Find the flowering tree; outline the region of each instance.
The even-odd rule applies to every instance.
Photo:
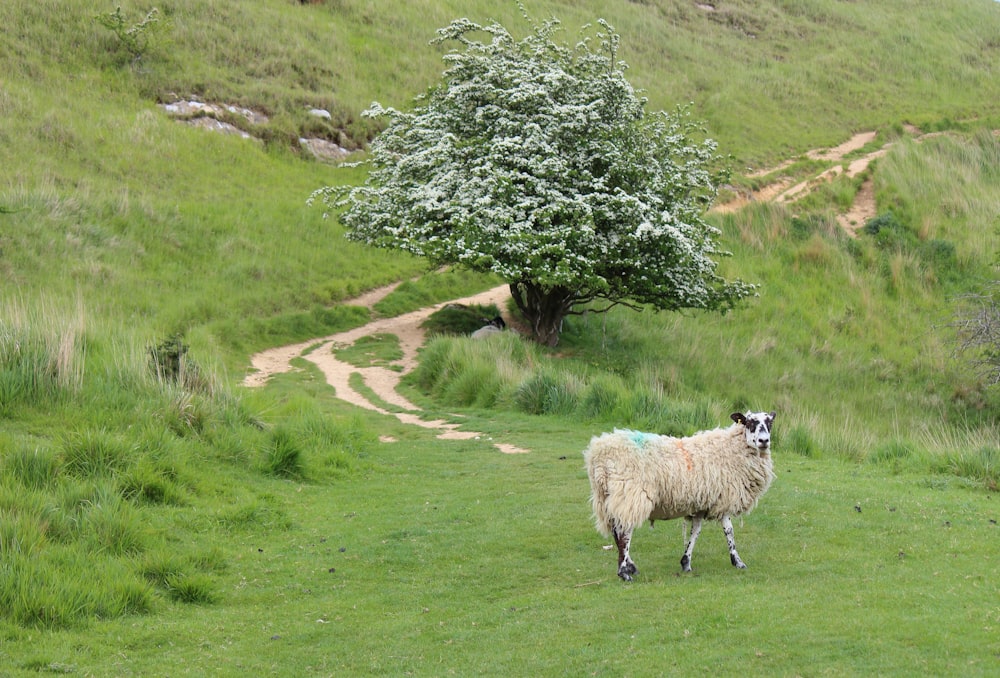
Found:
[[[602,20],[596,50],[588,38],[571,48],[553,41],[557,19],[533,26],[532,34],[518,42],[499,24],[482,26],[462,18],[439,30],[435,43],[454,41],[462,47],[447,54],[443,82],[416,99],[411,113],[373,105],[365,114],[388,119],[387,128],[372,142],[367,162],[372,168],[363,186],[351,188],[325,187],[312,194],[332,207],[345,208],[340,217],[350,238],[381,247],[401,249],[428,258],[433,265],[449,264],[497,274],[509,283],[514,301],[540,343],[556,345],[564,317],[593,302],[601,312],[617,304],[648,305],[660,310],[695,308],[726,311],[754,291],[754,286],[740,281],[730,282],[718,277],[712,255],[725,256],[712,239],[719,233],[701,218],[715,196],[715,178],[707,167],[717,160],[714,141],[691,142],[689,136],[696,128],[685,111],[645,113],[645,101],[623,76],[627,66],[616,58],[620,37]]]

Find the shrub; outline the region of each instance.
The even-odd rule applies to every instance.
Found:
[[[876,245],[882,250],[908,250],[916,243],[916,237],[896,216],[892,211],[887,211],[869,220],[863,228],[863,232],[874,237]]]
[[[156,346],[152,346],[147,349],[150,361],[150,368],[160,381],[176,384],[185,388],[199,390],[207,390],[208,381],[201,373],[200,369],[187,355],[189,351],[189,346],[183,342],[181,335],[177,334],[166,339]]]
[[[129,26],[119,5],[114,12],[96,15],[95,21],[113,33],[117,39],[119,45],[127,52],[133,63],[138,62],[155,44],[160,35],[164,32],[166,25],[160,18],[158,9],[154,8],[150,10],[142,20]]]

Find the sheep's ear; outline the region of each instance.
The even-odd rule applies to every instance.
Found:
[[[776,412],[772,411],[773,412],[770,412],[768,416],[769,420],[773,421],[776,415]]]
[[[735,422],[739,424],[746,424],[746,419],[744,414],[739,412],[734,412],[736,413],[731,414],[731,419]]]

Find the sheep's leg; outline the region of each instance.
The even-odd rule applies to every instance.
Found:
[[[736,549],[733,526],[729,515],[724,515],[721,520],[722,527],[727,540],[732,564],[739,569],[746,569],[746,565],[740,558]]]
[[[682,571],[687,572],[692,572],[691,559],[695,543],[701,531],[703,518],[699,515],[695,515],[687,517],[691,524],[691,532],[690,537],[681,560]]]
[[[636,575],[638,571],[630,556],[629,551],[631,539],[633,531],[631,528],[625,529],[614,527],[612,531],[619,553],[618,560],[618,576],[625,581],[632,581],[632,575]]]

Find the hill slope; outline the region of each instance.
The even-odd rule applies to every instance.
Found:
[[[996,275],[1000,101],[1000,4],[983,0],[942,3],[750,2],[533,2],[533,17],[560,16],[571,42],[582,24],[604,16],[623,34],[623,57],[657,109],[690,100],[737,170],[729,194],[752,195],[769,185],[794,184],[893,142],[892,150],[858,176],[844,172],[792,204],[761,201],[711,217],[734,256],[723,267],[763,286],[760,301],[728,316],[614,313],[569,324],[559,355],[508,342],[505,354],[443,338],[432,350],[450,370],[426,370],[441,386],[410,390],[423,408],[452,421],[458,407],[472,428],[534,452],[509,458],[474,439],[443,444],[383,416],[344,406],[305,360],[260,392],[238,387],[253,351],[359,328],[372,317],[369,309],[343,303],[366,289],[418,276],[421,294],[401,300],[392,312],[462,296],[498,281],[427,273],[423,261],[354,245],[304,200],[318,185],[361,180],[360,170],[334,169],[303,152],[300,136],[359,146],[376,131],[358,114],[372,100],[403,107],[442,72],[441,49],[427,46],[436,29],[459,15],[524,28],[516,3],[340,0],[173,0],[158,7],[164,29],[136,60],[93,15],[103,10],[84,0],[8,0],[0,8],[0,461],[0,562],[1,658],[27,672],[64,669],[77,658],[82,672],[156,674],[167,655],[201,672],[365,670],[436,675],[452,644],[465,645],[456,672],[518,666],[542,653],[548,671],[601,668],[628,674],[627,656],[655,668],[668,652],[650,618],[682,619],[670,631],[698,644],[679,669],[723,665],[718,648],[740,647],[741,669],[778,672],[837,671],[842,648],[828,643],[853,634],[857,658],[876,653],[887,673],[899,651],[916,667],[947,670],[995,660],[995,571],[969,569],[991,558],[990,483],[996,484],[997,398],[950,360],[946,323],[953,297]],[[730,407],[775,406],[795,482],[778,491],[756,534],[777,575],[726,583],[724,596],[746,602],[731,619],[716,611],[725,562],[688,583],[693,606],[683,606],[662,562],[651,595],[593,587],[607,568],[586,518],[584,477],[566,463],[594,429],[621,424],[679,429],[714,426]],[[171,119],[159,104],[183,99],[246,107],[267,116],[267,123],[222,115],[254,138],[221,135]],[[884,231],[850,239],[835,221],[868,181]],[[807,157],[806,150],[837,145],[861,129],[877,136],[842,160]],[[622,595],[637,605],[630,629],[618,629],[605,654],[606,620],[620,614]],[[855,582],[858,561],[879,568],[830,617],[827,602]],[[759,622],[784,618],[796,649]],[[948,654],[963,629],[977,642],[967,655]],[[122,3],[128,25],[142,21],[149,4]],[[929,603],[899,626],[899,602]],[[933,601],[925,593],[945,577],[957,583]],[[946,133],[917,143],[909,126]],[[576,649],[571,661],[537,642]],[[876,464],[866,469],[827,458],[835,455]],[[940,547],[943,515],[955,528]],[[805,604],[779,591],[808,591]],[[376,431],[401,441],[381,446]]]

